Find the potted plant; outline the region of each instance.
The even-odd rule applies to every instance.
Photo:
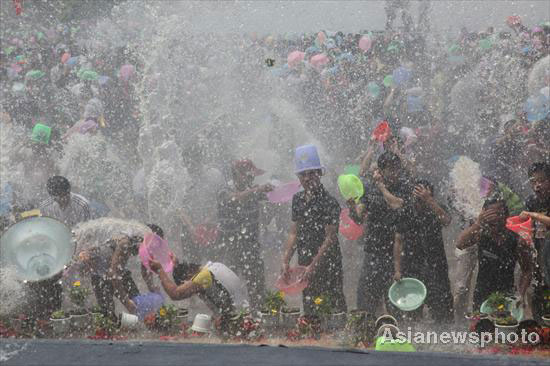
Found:
[[[543,311],[542,320],[545,326],[546,326],[550,327],[550,290],[545,290],[543,294]]]
[[[176,319],[178,311],[176,307],[172,304],[168,304],[160,307],[155,316],[155,321],[154,328],[159,331],[164,332],[173,332],[177,327]]]
[[[516,331],[519,324],[519,323],[515,318],[511,316],[507,316],[507,317],[496,318],[494,321],[495,325],[496,328],[507,336],[507,335]]]
[[[59,336],[63,336],[69,333],[70,329],[70,320],[69,316],[67,316],[63,310],[59,310],[52,313],[50,318],[50,322],[52,330],[54,335]]]
[[[33,322],[31,318],[24,314],[20,314],[11,319],[11,325],[14,330],[17,334],[29,333],[32,331],[33,327]]]
[[[95,330],[95,338],[102,339],[108,339],[112,337],[118,329],[118,324],[109,317],[99,313],[95,314],[94,313],[93,322]]]
[[[281,310],[286,306],[286,302],[284,299],[284,293],[280,291],[268,291],[265,297],[265,300],[263,308],[260,313],[262,322],[264,327],[269,328],[274,328],[278,327],[281,319]]]
[[[69,297],[71,301],[76,307],[75,309],[71,310],[70,315],[71,313],[71,326],[74,330],[81,331],[85,330],[90,327],[91,323],[91,315],[85,307],[85,303],[88,295],[89,294],[89,290],[81,285],[81,282],[78,280],[74,281],[69,291]]]
[[[493,293],[488,297],[487,301],[487,305],[492,309],[492,313],[490,314],[490,318],[505,317],[503,313],[500,313],[507,311],[507,304],[508,302],[504,293],[498,291]]]
[[[320,339],[321,329],[321,320],[318,316],[314,315],[305,315],[298,318],[295,326],[296,328],[294,332],[290,332],[298,337],[295,338],[307,338]]]
[[[333,308],[332,304],[332,300],[328,294],[324,294],[314,298],[314,306],[313,308],[314,314],[318,316],[321,320],[321,329],[327,331],[336,329],[345,325],[345,313],[339,313],[335,314]]]
[[[256,339],[261,336],[259,326],[260,322],[252,317],[248,312],[243,310],[237,314],[232,317],[229,321],[228,328],[228,336],[234,339],[244,341],[252,341]]]
[[[352,347],[356,347],[360,343],[366,346],[369,342],[373,340],[375,333],[375,329],[374,324],[375,320],[373,316],[365,311],[356,309],[351,311],[348,315],[345,327],[346,337],[347,338],[346,343]]]
[[[103,314],[102,308],[98,305],[96,304],[89,309],[89,313],[91,314],[92,320],[94,319],[96,315],[101,314]]]
[[[293,328],[296,326],[297,322],[300,317],[300,309],[296,307],[290,307],[284,306],[281,308],[281,312],[280,325],[283,327],[287,329]]]

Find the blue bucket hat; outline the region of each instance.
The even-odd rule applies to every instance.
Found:
[[[295,174],[310,170],[325,169],[321,164],[317,149],[315,145],[302,145],[304,146],[297,147],[295,153]]]

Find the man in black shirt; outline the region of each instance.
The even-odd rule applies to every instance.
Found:
[[[462,250],[474,245],[478,245],[478,256],[479,270],[475,287],[473,308],[477,309],[493,292],[498,291],[514,295],[514,273],[515,265],[519,262],[521,269],[521,276],[518,290],[522,304],[525,305],[525,294],[531,282],[532,274],[532,258],[527,243],[516,234],[505,227],[506,219],[509,213],[506,203],[498,193],[486,200],[477,221],[461,233],[458,239],[457,248]]]
[[[246,282],[251,308],[255,311],[260,311],[263,304],[263,298],[265,291],[264,262],[261,256],[259,240],[260,218],[260,201],[267,199],[265,193],[270,191],[274,188],[269,184],[254,186],[253,183],[256,176],[262,175],[264,171],[260,170],[248,159],[233,162],[232,166],[233,184],[229,189],[221,191],[218,196],[218,217],[220,224],[220,239],[218,243],[222,252],[222,260],[226,260],[230,268],[243,277]]]
[[[362,198],[360,204],[356,205],[353,200],[347,201],[350,208],[350,217],[358,224],[366,223],[364,239],[365,243],[363,264],[359,280],[357,295],[357,307],[374,315],[380,302],[384,298],[391,283],[393,271],[393,247],[398,210],[405,206],[412,196],[413,188],[410,177],[402,166],[400,158],[391,152],[385,152],[378,159],[377,164],[378,168],[373,175],[372,184],[368,184],[365,190],[366,194]]]
[[[329,194],[323,186],[320,179],[323,172],[321,168],[308,170],[296,171],[304,191],[295,194],[292,203],[292,223],[282,263],[282,276],[288,276],[289,264],[295,250],[298,255],[298,264],[307,267],[304,277],[308,282],[308,286],[303,292],[303,306],[305,315],[312,315],[314,307],[315,298],[325,295],[331,300],[332,309],[336,312],[346,312],[346,306],[345,297],[343,291],[343,272],[342,257],[337,234],[339,221],[340,207],[336,199]]]
[[[428,181],[418,181],[413,192],[413,201],[411,205],[406,206],[401,210],[396,228],[396,233],[394,247],[394,280],[399,281],[402,276],[416,278],[422,281],[427,287],[427,294],[426,304],[430,307],[433,319],[439,323],[443,322],[450,323],[453,319],[453,301],[448,273],[448,265],[443,242],[442,228],[451,223],[451,218],[442,205],[436,202],[433,196],[433,187]]]
[[[546,268],[546,263],[547,259],[550,254],[550,164],[539,162],[531,165],[528,172],[529,180],[534,194],[527,198],[526,205],[527,211],[522,213],[520,216],[525,219],[529,217],[534,221],[534,242],[537,253],[537,263],[535,263],[535,283],[533,301],[532,300],[534,316],[539,317],[543,315],[544,293],[550,290],[550,268]]]

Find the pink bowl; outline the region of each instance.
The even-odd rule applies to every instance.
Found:
[[[347,209],[342,210],[340,216],[339,232],[345,237],[349,240],[356,240],[360,238],[363,234],[363,227],[355,223],[349,216],[349,208],[345,208]]]
[[[304,280],[300,280],[307,268],[303,266],[298,266],[289,269],[289,278],[287,282],[280,276],[275,283],[275,287],[287,295],[296,295],[300,293],[308,286],[308,282]]]
[[[148,233],[144,235],[144,240],[140,246],[139,251],[139,255],[141,259],[142,264],[150,271],[149,262],[152,257],[156,260],[160,262],[165,272],[171,272],[174,265],[171,258],[172,253],[169,247],[168,242],[160,237],[153,233]]]
[[[284,203],[292,200],[294,194],[301,190],[301,185],[299,181],[293,181],[288,183],[280,185],[275,187],[273,191],[267,193],[267,197],[270,202],[275,203]]]

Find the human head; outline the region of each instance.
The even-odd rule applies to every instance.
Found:
[[[533,190],[538,198],[542,199],[546,199],[550,198],[550,164],[542,162],[536,162],[531,165],[528,172],[529,181]]]
[[[378,168],[380,173],[384,179],[384,181],[388,183],[392,183],[396,182],[400,175],[402,170],[402,166],[400,158],[395,154],[389,151],[386,151],[378,158],[377,163]]]
[[[317,190],[321,185],[321,181],[320,179],[323,174],[323,169],[313,169],[311,170],[306,170],[296,174],[297,175],[302,186],[306,192],[312,192]]]
[[[498,216],[498,220],[488,225],[492,231],[499,231],[504,230],[506,222],[506,218],[509,216],[509,212],[507,204],[502,195],[499,191],[495,191],[484,203],[482,209],[484,211],[490,210],[494,210]]]
[[[257,168],[251,160],[247,159],[242,159],[232,162],[232,174],[235,185],[238,189],[245,189],[249,187],[253,184],[255,177],[260,176],[266,172]]]
[[[176,284],[180,285],[186,281],[191,279],[197,273],[198,273],[201,267],[199,264],[188,263],[184,261],[180,261],[180,263],[174,267],[173,272],[173,278]]]
[[[53,176],[48,179],[47,184],[47,189],[48,193],[52,198],[56,202],[62,207],[65,207],[69,204],[70,200],[71,186],[69,181],[65,177],[61,176]]]
[[[163,229],[159,226],[155,224],[147,224],[147,225],[151,230],[153,233],[160,237],[164,239],[164,234]]]

